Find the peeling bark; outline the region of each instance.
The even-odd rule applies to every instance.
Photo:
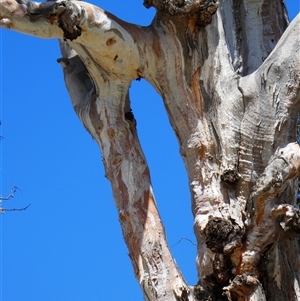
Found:
[[[58,59],[63,68],[66,83],[75,111],[85,127],[98,143],[101,150],[107,177],[111,183],[121,225],[136,277],[144,293],[145,300],[169,301],[204,300],[266,300],[300,300],[300,273],[299,246],[296,239],[300,234],[300,212],[296,206],[297,178],[300,174],[300,148],[296,142],[296,122],[300,106],[300,47],[299,36],[300,16],[287,28],[288,23],[284,4],[280,0],[237,1],[153,0],[143,1],[146,7],[155,6],[157,13],[151,25],[145,28],[127,23],[91,4],[75,1],[59,1],[42,4],[29,2],[20,4],[12,0],[1,0],[0,24],[4,27],[41,37],[60,39],[62,58]],[[131,81],[142,77],[149,81],[161,95],[180,146],[180,152],[186,166],[191,192],[195,234],[197,238],[197,265],[200,283],[189,287],[171,255],[152,189],[149,169],[137,136],[135,119],[130,107],[129,90]]]

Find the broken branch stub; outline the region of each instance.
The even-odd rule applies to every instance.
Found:
[[[146,8],[155,7],[158,11],[169,14],[171,16],[190,16],[188,17],[195,16],[197,19],[197,24],[200,26],[204,26],[211,23],[212,17],[218,9],[219,3],[217,0],[204,0],[206,1],[192,0],[145,0],[144,5]]]
[[[75,5],[70,1],[64,1],[66,2],[61,2],[56,5],[55,4],[55,9],[58,20],[59,27],[63,30],[64,34],[64,39],[73,40],[74,40],[81,35],[81,31],[80,20],[82,20],[83,10],[80,10],[77,5]]]
[[[270,196],[274,196],[281,193],[285,187],[288,180],[298,177],[300,174],[300,146],[296,143],[290,143],[285,147],[277,150],[276,152],[270,160],[268,165],[263,173],[257,180],[255,185],[251,196],[253,200],[254,204],[259,203],[259,199],[266,198],[266,195]]]
[[[194,291],[195,296],[210,296],[209,290],[221,300],[224,286],[228,286],[228,300],[260,290],[259,265],[260,258],[270,245],[275,244],[279,233],[292,231],[297,232],[299,213],[291,207],[279,207],[285,199],[292,200],[293,179],[300,173],[293,157],[280,155],[270,160],[277,147],[284,146],[293,141],[287,134],[289,117],[299,102],[297,80],[297,62],[293,62],[297,48],[295,38],[291,38],[291,30],[296,28],[295,24],[286,31],[285,39],[264,62],[259,70],[262,39],[253,43],[239,36],[224,38],[226,29],[230,36],[234,30],[230,23],[224,25],[232,4],[223,0],[221,6],[227,3],[226,19],[218,12],[212,17],[217,8],[217,1],[147,0],[144,5],[157,7],[158,13],[151,25],[143,28],[121,21],[100,9],[87,3],[62,1],[47,6],[37,5],[36,13],[17,4],[13,16],[5,12],[5,20],[13,19],[9,25],[13,29],[43,37],[56,37],[69,40],[61,44],[62,48],[70,46],[59,61],[64,69],[65,79],[76,113],[100,146],[107,175],[111,182],[121,224],[136,276],[144,292],[146,300],[193,300],[192,293],[173,260],[167,244],[151,186],[149,170],[139,144],[135,127],[135,120],[129,104],[128,89],[132,80],[143,77],[149,81],[163,97],[170,121],[178,138],[187,169],[192,193],[196,235],[198,240],[197,259],[199,277],[205,287],[197,286]],[[256,56],[250,56],[253,64],[245,58],[237,57],[245,68],[240,74],[252,74],[244,77],[237,76],[228,53],[230,45],[233,58],[244,49],[252,50],[252,43],[259,47],[254,48]],[[250,37],[248,28],[240,18],[237,28],[244,27],[246,36]],[[242,44],[240,52],[229,41],[234,38]],[[260,12],[260,3],[254,3],[250,12]],[[264,27],[258,22],[254,32],[264,31]],[[252,26],[258,18],[256,13],[248,23]],[[248,217],[247,206],[248,202],[252,210]],[[211,26],[198,28],[212,21]],[[243,0],[241,6],[249,2]],[[275,129],[280,135],[275,137]]]

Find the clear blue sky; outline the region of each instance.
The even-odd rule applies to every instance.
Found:
[[[5,208],[20,208],[32,203],[28,210],[21,212],[7,212],[1,216],[1,301],[111,301],[115,300],[130,301],[139,301],[143,299],[128,256],[128,252],[123,240],[109,183],[105,178],[100,154],[97,145],[83,128],[73,111],[63,80],[61,67],[55,62],[60,56],[57,40],[42,40],[5,30],[0,30],[1,52],[1,131],[4,138],[1,142],[1,195],[7,195],[14,184],[22,190],[17,192],[14,199],[3,203]],[[150,167],[155,194],[174,257],[189,283],[194,284],[197,280],[195,265],[196,247],[187,240],[175,245],[181,238],[186,237],[194,241],[193,224],[187,178],[178,150],[178,144],[170,127],[161,100],[150,86],[144,81],[134,82],[131,91],[133,110],[138,122],[139,136]],[[124,20],[143,25],[150,24],[155,11],[143,8],[142,1],[126,1],[115,0],[93,2]],[[291,19],[299,12],[299,0],[287,1]]]

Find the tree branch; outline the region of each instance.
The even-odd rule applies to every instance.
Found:
[[[300,23],[292,23],[276,48],[263,65],[250,75],[243,78],[237,75],[228,53],[221,13],[214,15],[216,1],[186,1],[148,0],[145,5],[158,7],[159,12],[150,27],[143,29],[124,22],[94,6],[83,2],[60,1],[55,3],[18,5],[14,0],[0,0],[2,26],[41,37],[55,37],[68,40],[61,42],[62,58],[58,60],[63,67],[66,83],[75,110],[82,122],[98,143],[101,149],[107,177],[111,182],[122,228],[136,276],[148,300],[194,300],[193,291],[187,285],[171,255],[160,218],[152,189],[149,170],[137,137],[135,119],[131,110],[128,91],[131,81],[136,78],[144,77],[151,82],[163,97],[171,123],[179,140],[181,153],[186,163],[191,189],[198,247],[197,261],[199,275],[207,290],[220,295],[224,286],[237,275],[243,275],[245,279],[236,278],[236,283],[227,291],[232,291],[247,290],[252,279],[256,290],[261,287],[256,278],[247,278],[248,273],[258,274],[256,268],[262,254],[270,244],[274,244],[279,234],[286,231],[298,232],[299,212],[289,206],[281,207],[275,201],[287,196],[291,206],[293,194],[291,182],[299,173],[299,149],[289,142],[295,141],[295,134],[291,134],[299,104],[299,45],[297,27]],[[245,63],[252,72],[259,63],[258,57],[265,58],[258,42],[252,50],[253,57]],[[249,17],[252,21],[261,2],[245,1],[250,9]],[[249,227],[245,229],[246,203],[252,187],[248,217]],[[212,24],[204,28],[199,26],[198,17],[208,23]],[[202,3],[205,14],[196,15]],[[283,169],[282,175],[277,171],[278,167]],[[286,146],[275,153],[279,146]],[[287,194],[281,193],[286,188]],[[197,293],[202,294],[201,287]]]
[[[28,2],[24,5],[20,4],[13,0],[0,0],[0,7],[1,11],[0,20],[0,26],[11,29],[39,37],[48,38],[58,38],[76,41],[72,46],[83,59],[91,60],[91,57],[85,55],[87,49],[89,49],[95,63],[99,64],[103,68],[115,73],[124,74],[131,79],[138,78],[138,70],[139,54],[136,43],[131,36],[119,23],[123,23],[112,15],[106,13],[101,9],[93,5],[84,2],[74,1],[62,1],[42,3]],[[81,53],[81,51],[82,47],[86,50]],[[86,65],[90,65],[87,61]]]
[[[240,165],[240,172],[244,173],[244,178],[253,183],[263,171],[267,165],[270,158],[275,152],[278,147],[282,147],[296,140],[296,132],[295,130],[297,115],[300,105],[300,63],[298,59],[300,55],[300,48],[298,36],[298,30],[300,23],[300,16],[298,16],[290,25],[285,32],[272,52],[259,69],[248,76],[242,77],[239,81],[239,89],[242,94],[244,106],[244,113],[241,121],[240,132],[241,133],[240,142],[241,148],[239,157]]]
[[[14,198],[15,192],[19,190],[20,190],[17,186],[13,186],[10,191],[9,195],[5,197],[1,196],[0,197],[0,203],[4,200],[9,200],[13,198]],[[0,213],[2,213],[12,211],[23,211],[27,209],[31,204],[30,204],[25,207],[21,208],[15,208],[7,209],[0,206]]]
[[[27,205],[26,207],[20,208],[14,208],[8,209],[1,207],[0,208],[0,213],[15,211],[25,211],[31,204]]]
[[[281,37],[277,45],[261,66],[251,75],[241,78],[240,82],[240,86],[246,98],[256,88],[256,92],[260,90],[261,95],[272,94],[273,105],[284,105],[287,109],[292,110],[299,109],[300,103],[300,63],[299,59],[300,53],[299,30],[300,22],[300,13],[289,26]],[[269,97],[259,97],[267,102],[266,105],[270,106]],[[284,83],[284,87],[279,87],[280,82]],[[289,72],[285,72],[285,70],[289,70]]]
[[[260,203],[269,198],[280,195],[280,194],[285,188],[289,180],[296,178],[300,175],[300,147],[297,142],[288,144],[286,147],[277,150],[273,157],[270,160],[268,165],[265,169],[264,173],[258,179],[251,195],[254,205],[256,208]]]
[[[241,0],[237,1],[221,1],[220,9],[224,26],[225,35],[229,51],[231,56],[234,69],[237,73],[243,76],[250,74],[258,69],[274,48],[288,25],[288,18],[285,3],[280,0],[260,0],[256,1],[246,0]]]
[[[17,186],[13,186],[10,191],[10,194],[7,196],[6,197],[0,196],[0,201],[7,200],[9,200],[13,198],[16,191],[19,190],[20,190]]]
[[[300,174],[300,146],[296,143],[290,143],[285,147],[277,150],[262,174],[257,180],[252,192],[251,197],[253,204],[252,209],[248,211],[251,216],[246,223],[249,227],[247,238],[247,247],[243,254],[241,265],[241,272],[252,272],[256,273],[255,268],[258,263],[261,254],[263,254],[268,246],[283,239],[287,239],[299,236],[299,210],[292,205],[276,205],[277,199],[289,184],[292,180],[292,186],[295,180]],[[296,196],[296,191],[293,192],[294,200],[289,201],[295,204]],[[281,222],[276,219],[279,216],[283,216],[285,220]]]
[[[64,71],[65,81],[70,94],[75,111],[87,129],[98,143],[101,149],[107,177],[111,182],[124,238],[129,250],[129,254],[134,268],[135,274],[143,290],[147,300],[165,300],[165,297],[169,300],[194,300],[192,293],[186,283],[172,258],[167,244],[163,226],[157,208],[151,185],[149,170],[138,140],[135,119],[130,107],[128,91],[130,82],[118,79],[103,70],[101,75],[91,80],[90,75],[94,67],[86,68],[83,62],[69,45],[74,45],[73,43],[60,41],[63,58],[59,59]],[[167,290],[166,279],[170,280]]]

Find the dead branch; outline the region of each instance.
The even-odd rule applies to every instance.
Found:
[[[21,191],[17,186],[13,186],[10,191],[10,194],[7,196],[6,197],[0,196],[0,202],[4,200],[9,200],[13,198],[15,193],[17,190]]]
[[[185,240],[191,243],[192,245],[197,246],[197,244],[195,243],[190,239],[186,237],[182,237],[179,241],[172,246],[170,247],[172,248],[176,246],[181,243],[182,240]]]
[[[8,212],[13,211],[25,211],[31,204],[27,205],[26,207],[20,208],[15,208],[7,209],[0,207],[0,213]]]

